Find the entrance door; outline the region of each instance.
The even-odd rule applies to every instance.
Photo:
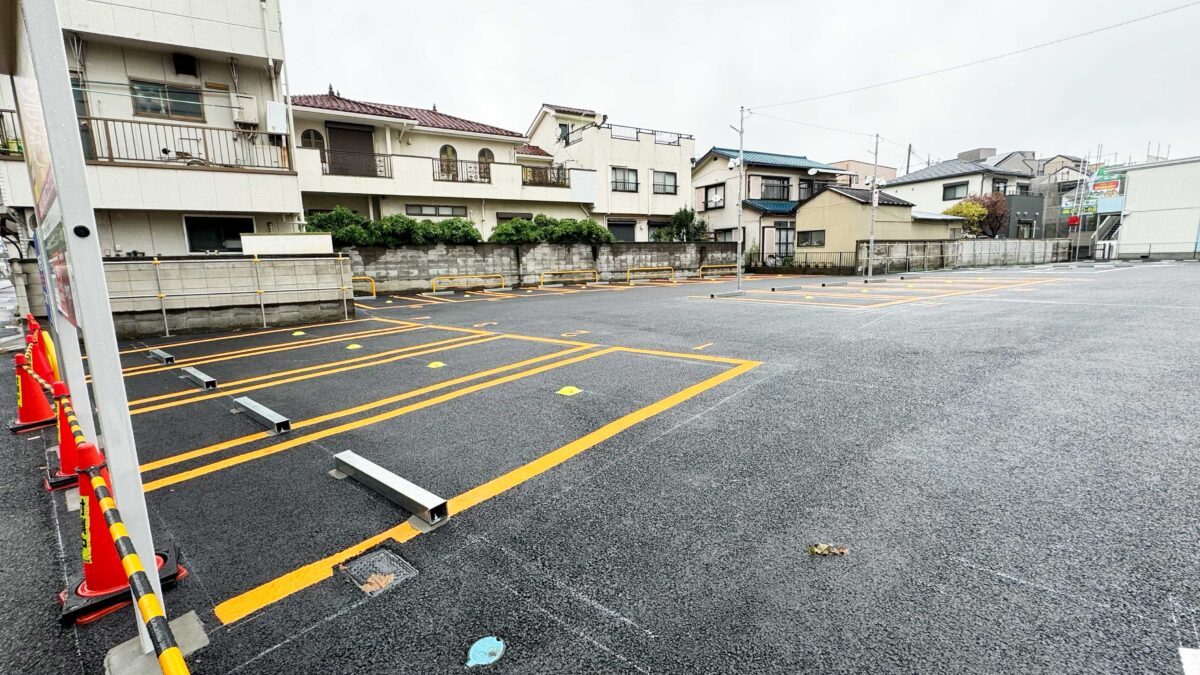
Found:
[[[378,176],[374,152],[373,127],[329,122],[327,126],[329,149],[329,172],[334,175],[365,176]]]

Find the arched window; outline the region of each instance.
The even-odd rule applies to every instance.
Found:
[[[458,180],[458,170],[457,153],[454,147],[448,144],[442,146],[439,152],[441,174],[444,180]]]
[[[479,151],[478,156],[479,171],[481,179],[485,181],[490,181],[490,163],[494,162],[494,154],[489,148],[484,148]]]
[[[302,132],[301,139],[301,148],[325,149],[325,140],[323,135],[318,131],[314,129],[307,129]]]

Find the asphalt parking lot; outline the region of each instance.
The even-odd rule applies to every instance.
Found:
[[[219,335],[178,336],[124,345],[123,362],[155,538],[177,542],[191,575],[165,597],[170,616],[196,611],[211,643],[188,658],[194,673],[433,673],[461,671],[474,640],[497,635],[508,647],[491,672],[1181,672],[1179,648],[1200,648],[1200,466],[1194,421],[1200,397],[1200,263],[1141,263],[1131,267],[1037,267],[889,276],[870,285],[858,278],[755,276],[736,297],[730,279],[620,286],[583,286],[358,299],[355,321]],[[0,671],[95,672],[107,649],[133,635],[128,611],[81,628],[59,629],[53,595],[78,562],[68,501],[37,486],[37,444],[17,436],[6,441],[14,470],[0,481],[4,546],[27,564],[0,570],[6,597]],[[450,500],[450,522],[429,532],[391,502],[334,472],[333,454],[349,449]],[[369,594],[352,581],[344,566],[381,547],[409,563],[418,573]],[[249,396],[290,418],[292,431],[275,436],[231,408],[235,396]],[[195,367],[218,379],[219,389],[202,392],[179,378],[181,367]],[[820,542],[847,546],[844,557],[810,556],[807,547]],[[146,357],[150,347],[168,350],[177,362],[166,366]]]

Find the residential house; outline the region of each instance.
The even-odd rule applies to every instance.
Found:
[[[588,214],[605,226],[621,241],[649,241],[657,229],[666,225],[673,214],[691,203],[691,161],[694,151],[694,140],[691,135],[610,123],[607,116],[588,109],[543,103],[526,134],[529,143],[548,152],[554,164],[569,170],[579,169],[594,170],[592,193],[595,199]]]
[[[397,213],[424,220],[460,217],[471,219],[486,239],[497,224],[516,218],[530,218],[539,213],[561,218],[589,218],[597,198],[596,171],[578,164],[567,167],[518,132],[454,116],[437,110],[353,100],[331,90],[325,94],[292,97],[298,141],[297,162],[305,211],[309,214],[344,206],[374,220]]]
[[[1045,230],[1039,227],[1044,211],[1043,197],[1030,188],[1034,177],[1032,170],[1007,168],[1001,165],[1025,164],[1029,160],[1020,153],[1011,153],[997,157],[992,149],[980,149],[963,154],[970,156],[987,152],[992,153],[978,161],[959,159],[946,160],[886,182],[888,192],[913,204],[916,210],[929,213],[942,213],[969,196],[996,193],[1005,195],[1008,203],[1009,223],[1005,231],[999,236],[1011,238],[1036,238]]]
[[[818,253],[842,258],[830,257],[819,262],[841,262],[840,266],[850,266],[860,245],[871,239],[872,190],[834,185],[829,185],[800,205],[795,213],[796,261],[811,263]],[[876,242],[917,241],[941,241],[955,238],[954,230],[961,229],[962,219],[941,214],[916,211],[913,204],[890,193],[881,191],[875,215],[874,238]]]
[[[133,5],[116,0],[57,0],[74,91],[80,138],[87,163],[88,186],[104,255],[170,255],[241,252],[240,234],[250,232],[287,232],[297,230],[301,207],[283,82],[284,54],[277,0],[253,0]],[[33,200],[24,168],[0,160],[4,206],[29,229]],[[0,142],[10,159],[18,154],[20,130],[12,112],[11,81],[0,82]]]
[[[1120,167],[1125,179],[1124,200],[1116,237],[1117,245],[1111,257],[1130,258],[1151,257],[1155,258],[1194,259],[1200,256],[1200,192],[1194,188],[1200,181],[1200,157],[1190,157]],[[1111,189],[1118,171],[1109,170],[1102,182],[1108,183],[1106,189]],[[1103,202],[1103,192],[1093,189],[1100,194],[1099,201]]]
[[[897,168],[881,165],[876,166],[873,162],[856,160],[840,160],[842,161],[828,163],[831,166],[848,172],[838,176],[837,184],[854,188],[871,188],[871,175],[876,175],[882,181],[887,181],[895,178],[897,174]]]
[[[744,152],[746,184],[744,189],[740,224],[738,220],[738,149],[713,147],[697,160],[691,171],[695,209],[706,220],[717,241],[737,241],[740,232],[752,264],[766,264],[792,256],[798,244],[795,217],[798,208],[826,186],[835,183],[839,177],[852,172],[808,159],[803,156],[753,151]]]

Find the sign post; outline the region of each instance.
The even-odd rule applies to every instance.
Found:
[[[20,20],[14,30],[19,47],[14,83],[30,175],[34,191],[39,260],[47,275],[45,292],[66,375],[83,431],[105,449],[116,500],[140,560],[153,563],[155,556],[104,271],[97,229],[91,205],[62,32],[55,2],[44,0],[19,0]],[[80,332],[88,355],[100,435],[96,434],[79,345]],[[136,622],[144,652],[154,650],[140,615]],[[147,575],[157,596],[162,599],[159,575],[151,567]]]

